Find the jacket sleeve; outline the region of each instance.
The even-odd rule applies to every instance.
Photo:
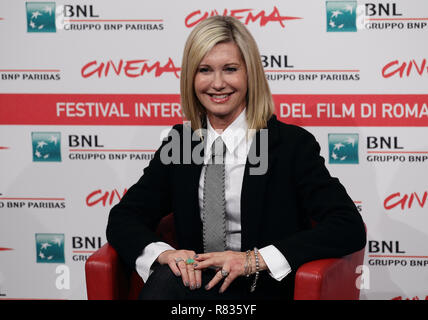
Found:
[[[294,150],[294,184],[297,190],[297,199],[300,210],[299,214],[304,214],[314,222],[314,228],[298,232],[289,237],[274,244],[283,253],[293,270],[297,270],[299,266],[309,261],[326,258],[340,257],[362,249],[366,243],[366,234],[364,222],[354,203],[347,193],[344,187],[337,178],[331,177],[324,163],[324,159],[320,155],[320,147],[312,134],[302,129],[303,133],[296,142]]]
[[[143,175],[127,192],[118,204],[112,208],[109,215],[106,233],[107,240],[117,251],[122,260],[134,270],[137,257],[141,255],[144,248],[149,244],[153,242],[162,241],[155,232],[161,218],[171,212],[170,179],[170,174],[171,166],[162,162],[161,157],[161,150],[172,140],[168,137],[163,142],[160,148],[155,152],[154,157],[149,164],[144,170]]]

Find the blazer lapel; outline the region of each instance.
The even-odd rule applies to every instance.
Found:
[[[184,198],[182,202],[184,206],[183,214],[186,216],[183,221],[186,225],[186,230],[192,230],[192,232],[187,234],[188,249],[192,247],[195,252],[203,252],[202,231],[202,222],[200,217],[199,198],[199,183],[201,171],[203,166],[203,162],[199,162],[204,157],[204,148],[201,148],[201,143],[204,142],[200,139],[191,140],[192,134],[195,138],[194,131],[189,128],[185,128],[185,130],[191,130],[191,133],[186,132],[183,140],[190,139],[190,150],[192,154],[188,155],[187,160],[191,159],[190,163],[183,166],[184,169],[180,179],[182,179],[184,191]],[[192,157],[193,152],[199,152],[198,156]]]
[[[262,154],[267,152],[263,148],[263,143],[266,143],[265,139],[262,134],[266,134],[266,131],[258,131],[255,136],[252,143],[245,167],[241,195],[241,251],[249,250],[257,245],[259,232],[260,220],[263,214],[265,203],[265,195],[270,169],[276,154],[274,150],[278,140],[277,128],[275,122],[277,121],[275,115],[268,121],[267,132],[268,144],[267,161],[267,171],[263,174],[257,174],[257,168],[262,169],[261,161],[266,161]],[[248,158],[255,154],[260,159],[260,163],[256,164]]]
[[[188,166],[188,170],[185,171],[188,173],[184,179],[188,180],[189,189],[188,196],[189,196],[188,201],[185,205],[186,208],[184,213],[187,217],[184,221],[187,227],[187,230],[192,230],[192,232],[187,234],[188,240],[192,239],[190,244],[196,252],[202,252],[203,248],[202,223],[200,216],[199,199],[198,190],[199,192],[199,182],[202,166],[198,164],[193,164]]]

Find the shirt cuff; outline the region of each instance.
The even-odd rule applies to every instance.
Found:
[[[155,242],[146,246],[143,251],[141,255],[137,258],[136,263],[136,270],[145,283],[153,270],[151,268],[153,264],[161,253],[167,250],[175,250],[174,248],[167,244],[163,242]]]
[[[273,245],[270,245],[259,250],[259,252],[263,258],[268,268],[269,274],[273,278],[278,281],[280,281],[286,277],[291,271],[291,268],[288,262],[282,253]]]

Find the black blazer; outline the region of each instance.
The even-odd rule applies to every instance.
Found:
[[[268,123],[268,167],[265,175],[252,175],[248,172],[253,165],[247,160],[244,173],[241,197],[241,251],[263,247],[272,244],[281,251],[294,271],[305,262],[323,258],[338,257],[360,250],[365,246],[366,238],[364,223],[356,207],[337,178],[331,177],[319,153],[320,148],[312,134],[300,127],[284,124],[272,116]],[[163,164],[160,160],[160,152],[172,138],[168,138],[163,143],[137,183],[132,186],[117,205],[112,208],[109,217],[107,229],[107,240],[117,250],[119,255],[131,268],[135,268],[135,262],[145,246],[155,241],[162,241],[154,232],[161,218],[173,211],[177,241],[179,248],[203,252],[202,231],[198,198],[198,188],[202,165],[193,163],[189,164]],[[260,130],[254,137],[251,150],[260,150]],[[266,285],[270,290],[281,283],[265,275]],[[177,125],[173,128],[180,133],[180,143],[183,143],[184,131],[189,129],[182,125]],[[201,141],[191,141],[192,151]],[[287,277],[282,281],[292,281],[293,275]]]

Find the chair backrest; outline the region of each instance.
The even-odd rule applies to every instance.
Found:
[[[170,213],[170,214],[162,218],[160,222],[156,232],[158,236],[160,236],[164,241],[172,246],[172,247],[177,248],[176,236],[175,232],[174,223],[174,218],[173,213]]]

